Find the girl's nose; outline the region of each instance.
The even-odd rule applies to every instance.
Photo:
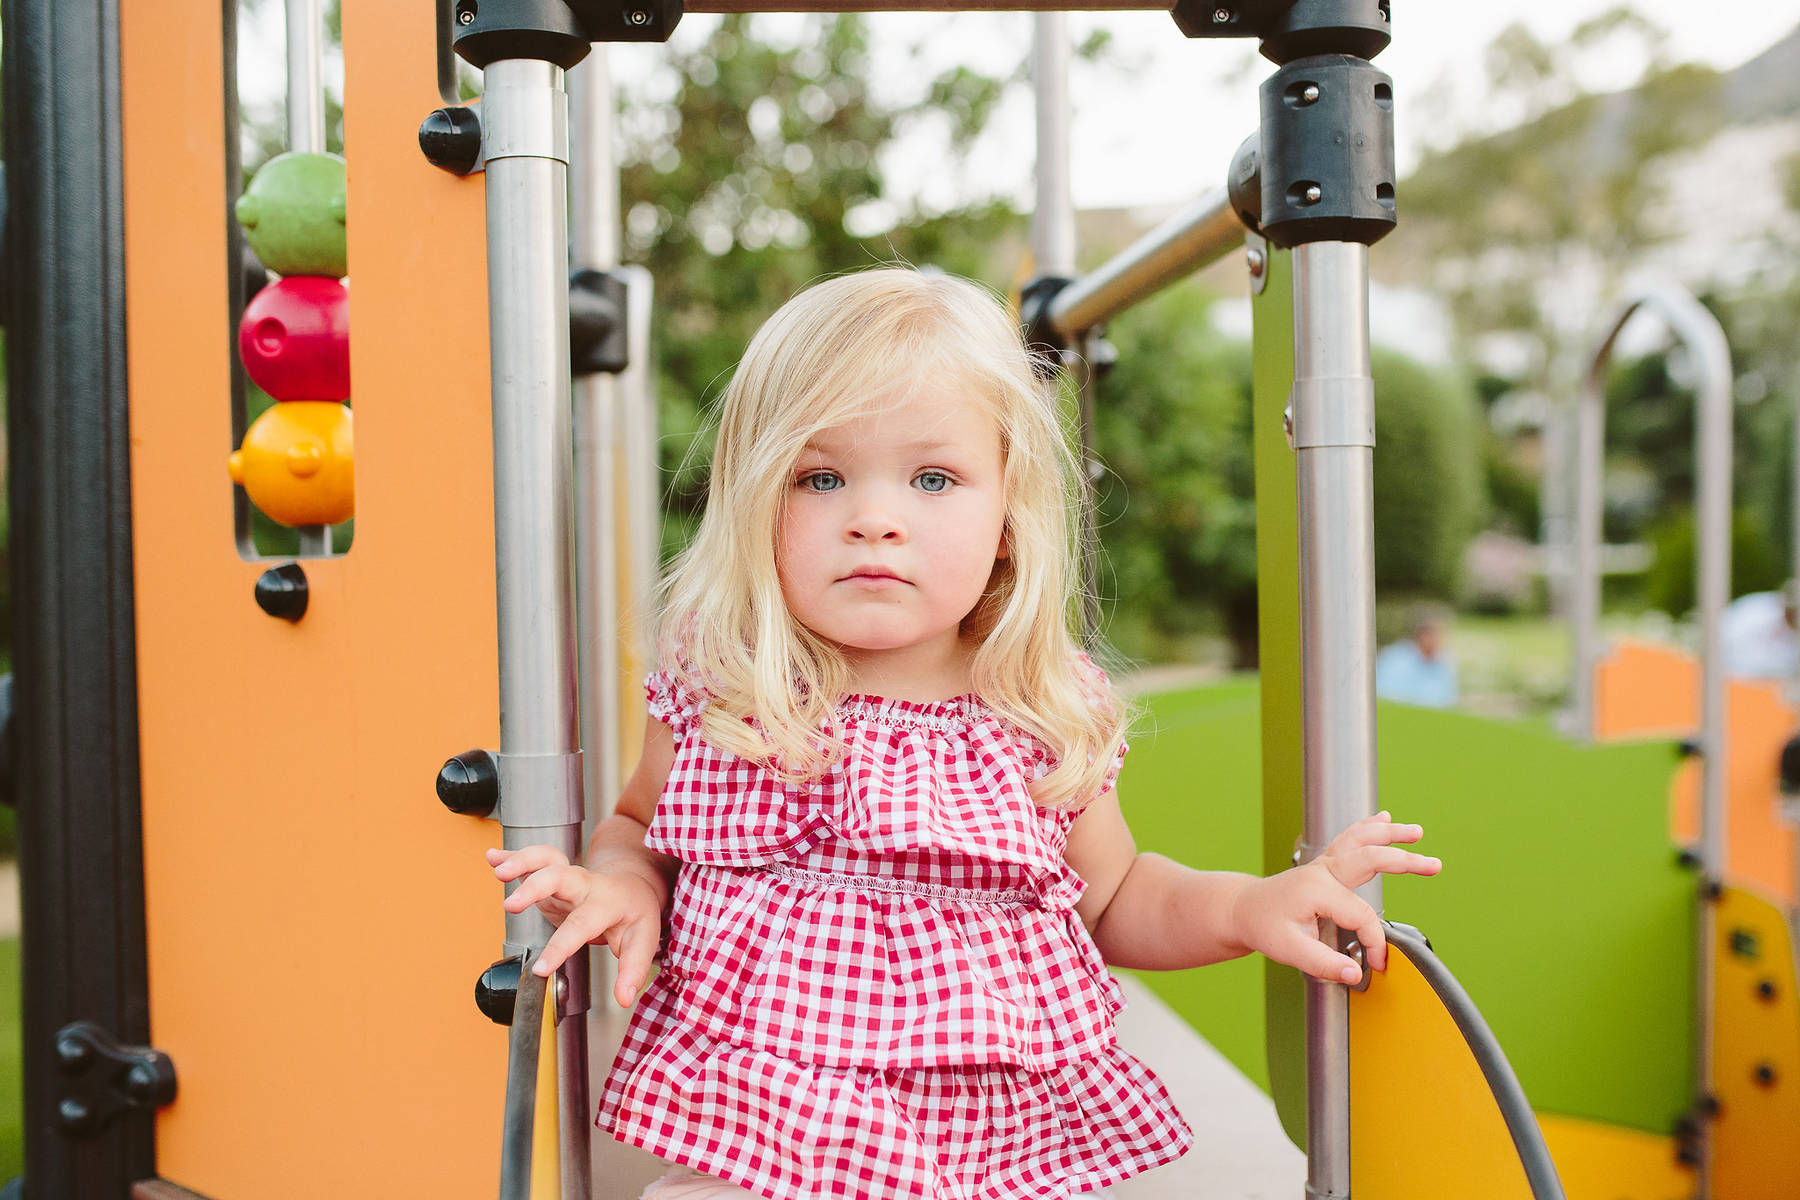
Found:
[[[846,529],[847,539],[853,542],[870,541],[898,542],[904,540],[904,528],[887,507],[880,505],[865,505],[859,509]]]

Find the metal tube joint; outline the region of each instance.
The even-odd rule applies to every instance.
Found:
[[[567,70],[586,58],[593,42],[666,42],[683,13],[682,0],[458,0],[453,10],[455,53],[479,69],[502,59],[528,58],[548,61]]]

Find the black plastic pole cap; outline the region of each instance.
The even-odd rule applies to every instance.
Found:
[[[494,1023],[504,1026],[511,1026],[523,969],[523,957],[512,957],[495,962],[482,972],[475,985],[475,998],[478,1009]]]
[[[422,123],[419,132],[419,145],[424,155],[432,164],[457,176],[467,176],[480,161],[481,141],[481,126],[478,114],[469,106],[453,106],[433,110]]]
[[[297,623],[304,615],[308,607],[309,587],[304,570],[296,561],[266,570],[255,583],[255,601],[269,615]]]
[[[446,807],[459,814],[486,817],[491,815],[498,803],[500,794],[498,765],[493,755],[481,748],[461,753],[447,760],[438,773],[436,784],[437,795]]]

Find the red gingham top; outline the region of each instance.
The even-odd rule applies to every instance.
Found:
[[[602,1095],[598,1124],[621,1140],[779,1200],[845,1196],[945,1200],[1066,1199],[1179,1158],[1193,1138],[1158,1079],[1116,1046],[1112,1020],[1124,1000],[1074,907],[1086,885],[1061,858],[1075,814],[1036,807],[1027,786],[1055,766],[1044,745],[968,696],[928,704],[851,695],[838,706],[848,751],[812,785],[789,785],[754,763],[710,746],[698,732],[702,698],[661,670],[647,680],[650,713],[674,730],[675,759],[644,844],[681,859],[659,973],[639,1000]],[[1122,740],[1102,793],[1111,787],[1126,749]]]

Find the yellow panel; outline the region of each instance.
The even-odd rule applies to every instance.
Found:
[[[1445,1197],[1480,1197],[1484,1200],[1530,1200],[1529,1186],[1510,1137],[1479,1068],[1457,1028],[1427,982],[1397,948],[1390,953],[1388,969],[1375,977],[1366,993],[1350,995],[1352,1193],[1360,1200],[1441,1200]]]
[[[1689,1200],[1695,1193],[1695,1172],[1679,1163],[1675,1138],[1573,1118],[1541,1114],[1537,1117],[1569,1200]]]
[[[1777,907],[1746,891],[1727,887],[1715,908],[1716,948],[1713,1090],[1720,1106],[1712,1131],[1712,1200],[1791,1200],[1800,1190],[1800,1005],[1796,1001],[1795,962],[1785,921]]]

